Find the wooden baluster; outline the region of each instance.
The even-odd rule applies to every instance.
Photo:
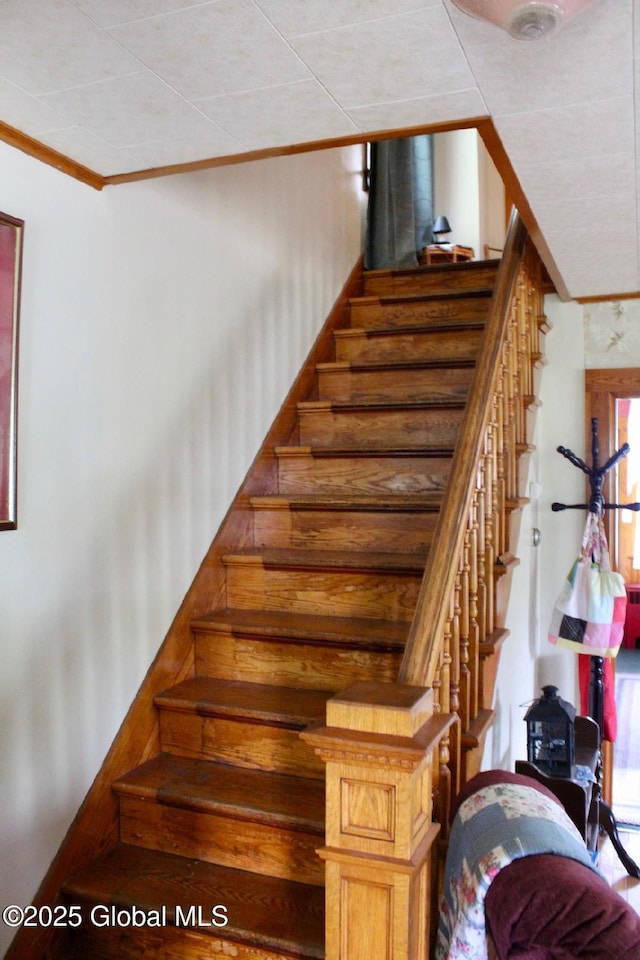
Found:
[[[485,441],[486,449],[490,459],[491,479],[491,499],[492,511],[494,515],[493,540],[494,555],[500,555],[500,545],[503,541],[503,533],[501,525],[502,519],[500,509],[499,486],[498,446],[497,397],[494,395],[493,414],[485,435]]]
[[[513,497],[516,484],[517,413],[516,392],[515,384],[516,380],[515,331],[515,312],[512,307],[511,323],[509,329],[509,338],[507,344],[507,379],[506,383],[507,391],[507,434],[506,447],[508,468],[506,474],[506,495],[509,500]]]
[[[486,549],[486,523],[485,512],[486,502],[484,483],[476,490],[477,542],[478,605],[478,624],[479,642],[483,641],[487,634],[487,623],[489,603],[488,596],[493,587],[493,567],[487,568],[486,561],[487,554]],[[476,652],[472,650],[470,654],[473,659]],[[480,475],[484,477],[484,472],[481,468]]]
[[[432,686],[433,696],[433,702],[434,712],[438,713],[441,712],[441,669],[439,664],[436,670]],[[442,651],[443,639],[440,640],[440,648]]]
[[[523,346],[523,333],[525,310],[525,295],[524,280],[522,276],[519,284],[520,294],[515,304],[514,315],[514,341],[513,345],[514,361],[514,399],[515,429],[513,491],[513,495],[517,497],[518,483],[518,451],[526,435],[526,410],[524,384],[526,361]]]
[[[439,710],[447,714],[451,709],[450,703],[451,683],[451,668],[452,624],[451,615],[445,622],[443,634],[442,652],[440,665],[439,678],[440,683],[439,694]],[[452,604],[452,600],[450,600],[450,608]]]
[[[486,451],[483,457],[484,485],[484,561],[485,569],[491,582],[485,598],[485,619],[484,624],[485,634],[482,640],[492,635],[495,625],[495,601],[492,579],[492,573],[496,562],[495,543],[496,514],[493,498],[494,489],[493,480],[493,460],[490,451]]]
[[[460,606],[459,629],[459,661],[460,679],[459,712],[463,730],[468,728],[470,713],[470,693],[471,685],[469,661],[470,605],[470,587],[469,583],[470,569],[469,555],[470,551],[469,521],[468,520],[460,561]]]
[[[514,371],[514,413],[513,436],[513,470],[510,497],[514,508],[519,509],[519,463],[520,453],[527,434],[527,424],[526,420],[528,409],[522,388],[521,355],[519,350],[520,326],[523,316],[524,300],[522,297],[515,306],[514,319],[514,339],[513,348],[515,370]],[[510,533],[510,553],[515,548],[515,544],[511,542],[512,537]]]
[[[525,393],[527,397],[533,399],[535,393],[533,379],[533,371],[532,360],[535,349],[534,319],[536,315],[534,289],[531,284],[531,278],[527,272],[526,281],[526,304],[524,322],[525,345],[526,359],[526,386]]]
[[[452,601],[451,630],[451,643],[450,704],[450,711],[460,713],[460,628],[461,606],[461,581],[460,572],[461,558],[459,560]]]
[[[509,488],[509,443],[510,439],[509,434],[509,424],[510,420],[509,411],[509,361],[508,342],[505,342],[503,349],[503,373],[501,379],[501,391],[500,396],[501,418],[502,455],[503,463],[503,480],[505,495]]]
[[[523,407],[533,399],[533,389],[531,379],[532,373],[530,363],[531,349],[530,342],[531,292],[528,282],[527,277],[523,275],[522,286],[522,296],[520,302],[519,320],[520,342],[520,358],[518,366],[520,381],[520,396]],[[520,444],[526,441],[526,430],[524,430],[519,439]]]
[[[469,630],[468,659],[470,678],[469,701],[469,716],[465,730],[469,728],[470,722],[478,715],[479,663],[479,612],[478,595],[479,591],[478,574],[478,518],[477,495],[474,495],[469,517]]]
[[[496,439],[497,485],[496,508],[499,513],[500,521],[500,537],[495,545],[496,555],[500,558],[506,551],[506,514],[505,510],[506,502],[506,454],[505,450],[506,432],[504,413],[505,408],[504,395],[504,376],[501,376],[497,400]]]
[[[461,721],[457,717],[441,738],[439,745],[439,774],[436,787],[433,792],[434,818],[441,826],[441,836],[443,840],[448,839],[452,799],[456,797],[460,790],[461,748]],[[432,933],[435,933],[440,912],[441,891],[443,886],[445,862],[445,844],[438,844],[438,873],[437,882],[432,882],[431,899]]]

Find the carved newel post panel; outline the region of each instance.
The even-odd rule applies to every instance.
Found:
[[[429,953],[432,849],[440,828],[432,816],[433,786],[450,782],[441,772],[442,744],[450,740],[449,728],[458,721],[456,715],[433,714],[433,691],[415,686],[360,682],[328,701],[326,725],[308,729],[302,734],[327,764],[326,845],[319,853],[326,863],[326,960],[427,960]]]

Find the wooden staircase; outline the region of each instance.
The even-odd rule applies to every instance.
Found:
[[[85,843],[65,858],[63,850],[40,894],[52,902],[54,884],[61,879],[62,902],[81,906],[83,923],[38,943],[17,940],[6,958],[38,956],[100,960],[146,956],[168,960],[226,955],[246,960],[325,957],[325,865],[316,852],[325,842],[325,765],[300,732],[324,724],[327,701],[359,681],[394,685],[401,671],[472,382],[499,265],[494,261],[395,272],[376,271],[363,275],[362,288],[314,352],[314,374],[303,376],[304,396],[289,404],[289,427],[258,458],[200,572],[197,602],[188,603],[177,619],[182,644],[169,649],[174,662],[164,673],[152,670],[147,685],[148,710],[140,727],[140,763],[134,763],[135,711],[125,723],[127,747],[117,748],[107,769],[118,774],[94,789],[110,792],[114,806],[108,828],[92,844],[86,810],[79,815]],[[495,666],[473,679],[472,714],[463,719],[469,748],[479,754],[490,712]],[[505,634],[500,623],[486,636],[476,632],[477,660],[494,661]],[[435,710],[455,710],[438,673]],[[135,908],[146,914],[147,924],[135,925]],[[162,690],[157,678],[176,677]],[[470,671],[468,642],[462,659]]]

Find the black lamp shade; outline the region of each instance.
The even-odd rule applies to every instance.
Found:
[[[435,221],[432,228],[432,232],[437,238],[439,234],[445,234],[451,232],[451,228],[447,218],[444,216],[438,216]]]
[[[524,718],[527,725],[527,744],[528,760],[544,773],[551,776],[572,777],[575,772],[575,721],[576,711],[574,706],[561,698],[556,687],[549,685],[542,688],[543,697],[535,701],[528,710]]]

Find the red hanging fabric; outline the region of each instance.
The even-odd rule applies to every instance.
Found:
[[[603,703],[603,725],[602,738],[610,742],[615,742],[617,735],[617,711],[615,699],[615,688],[611,658],[604,658],[603,683],[604,692]],[[578,655],[579,667],[580,713],[585,716],[589,715],[589,687],[591,672],[591,656]]]

